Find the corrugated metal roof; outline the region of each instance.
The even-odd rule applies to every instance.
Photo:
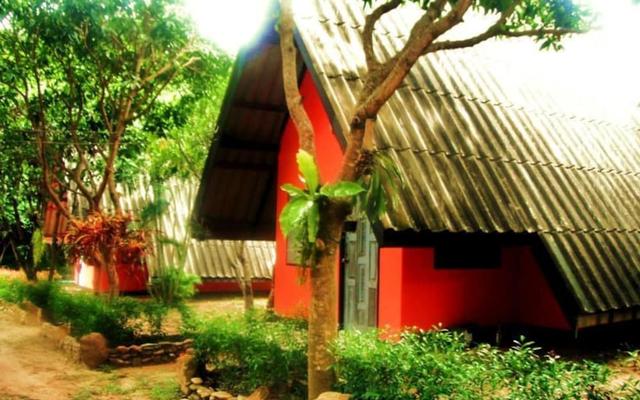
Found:
[[[240,241],[205,240],[187,239],[186,244],[186,257],[184,265],[185,271],[199,276],[203,278],[222,279],[232,279],[237,277],[236,265],[241,250],[245,261],[249,266],[254,279],[271,279],[273,267],[275,260],[275,243],[271,241],[245,241],[243,248],[239,246]],[[166,211],[160,218],[157,224],[157,229],[168,237],[180,241],[188,234],[187,230],[190,219],[191,208],[196,196],[197,182],[173,178],[164,183],[164,195],[169,205]],[[148,203],[154,199],[154,192],[152,186],[145,177],[140,177],[137,184],[121,188],[121,205],[124,210],[138,214]],[[147,264],[151,270],[157,265],[158,259],[162,258],[165,265],[178,265],[178,256],[173,246],[163,246],[162,251],[155,250],[147,259]]]
[[[422,57],[402,85],[380,112],[376,132],[377,146],[395,160],[407,183],[398,208],[389,213],[384,222],[386,228],[460,232],[530,232],[539,234],[566,282],[582,312],[596,312],[640,306],[640,137],[638,120],[610,121],[596,95],[584,96],[585,91],[569,90],[549,65],[550,56],[540,53],[533,44],[519,40],[508,42],[491,41],[469,49],[441,52]],[[336,117],[338,133],[348,132],[348,117],[357,96],[365,66],[359,31],[365,18],[360,1],[317,1],[297,2],[296,25],[315,77]],[[419,11],[408,6],[383,17],[376,31],[376,51],[383,58],[401,47]]]

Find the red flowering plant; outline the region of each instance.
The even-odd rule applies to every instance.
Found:
[[[118,287],[117,274],[114,267],[118,264],[141,264],[144,256],[148,253],[147,238],[147,232],[143,229],[130,229],[134,218],[129,214],[120,214],[110,215],[99,212],[94,212],[85,219],[72,221],[65,237],[71,259],[75,261],[82,258],[88,263],[97,267],[106,267],[109,274],[110,291],[111,295],[117,295]]]

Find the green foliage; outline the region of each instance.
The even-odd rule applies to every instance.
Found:
[[[19,280],[15,279],[9,279],[0,277],[0,300],[11,303],[18,304],[24,301],[27,297],[27,285],[23,282]]]
[[[330,198],[343,198],[354,200],[356,196],[364,191],[360,184],[353,182],[345,182],[341,181],[334,184],[320,186],[319,172],[313,156],[304,150],[299,150],[296,158],[300,175],[300,180],[305,186],[305,190],[290,184],[283,185],[281,189],[289,194],[290,198],[280,214],[279,221],[284,236],[291,237],[301,245],[301,256],[300,265],[313,265],[316,254],[316,242],[321,223],[320,219],[322,206]]]
[[[538,0],[475,0],[472,4],[473,10],[483,13],[501,13],[510,8],[516,1],[519,3],[511,17],[507,19],[501,28],[503,32],[533,31],[544,31],[544,33],[533,35],[533,38],[541,44],[541,49],[560,49],[562,36],[549,31],[554,30],[585,30],[591,22],[591,13],[584,3],[576,0],[548,0],[542,1]],[[417,5],[426,11],[434,0],[403,0]],[[372,7],[372,0],[363,0],[365,7]],[[455,4],[455,1],[449,1],[450,4]]]
[[[183,95],[179,101],[175,100],[169,102],[170,108],[165,112],[153,118],[164,133],[151,141],[140,155],[144,172],[148,172],[153,181],[162,182],[174,176],[182,179],[194,178],[199,179],[203,170],[208,152],[215,130],[215,126],[231,72],[232,60],[220,53],[216,53],[215,58],[201,72],[203,76],[197,83],[192,85],[188,95]],[[168,118],[165,114],[170,114],[174,117],[178,113],[170,110],[179,110],[180,118]],[[156,129],[147,124],[146,128],[152,130]]]
[[[105,163],[106,155],[114,149],[112,143],[120,143],[115,164],[117,182],[128,182],[149,167],[146,156],[160,139],[168,137],[171,141],[167,153],[176,153],[174,143],[178,143],[180,150],[193,151],[203,160],[201,153],[206,151],[200,140],[205,130],[210,138],[212,128],[193,129],[211,116],[218,109],[216,95],[226,83],[230,62],[227,56],[196,35],[191,23],[180,10],[177,0],[94,0],[78,2],[73,0],[11,1],[0,0],[0,147],[15,150],[28,149],[27,161],[18,165],[40,165],[41,161],[36,152],[35,138],[46,132],[45,158],[64,189],[70,181],[76,181],[76,187],[84,186],[91,191],[109,168]],[[194,160],[188,160],[178,166],[182,169]],[[115,135],[114,131],[122,131],[121,140]],[[34,184],[35,193],[40,186]]]
[[[403,179],[396,163],[387,155],[379,151],[363,153],[362,159],[366,160],[364,169],[365,173],[360,177],[358,181],[365,190],[358,194],[356,205],[356,214],[363,213],[368,217],[370,221],[377,221],[390,209],[396,206],[401,188],[404,184]]]
[[[151,400],[174,400],[180,397],[180,387],[178,383],[172,380],[171,381],[161,382],[157,384],[152,387],[149,395]]]
[[[201,364],[207,364],[214,369],[210,373],[216,387],[236,393],[249,393],[259,386],[264,385],[275,389],[275,391],[282,394],[280,398],[306,398],[306,331],[300,322],[280,319],[267,315],[254,313],[241,317],[220,317],[202,321],[197,324],[194,340],[194,349]]]
[[[31,241],[32,246],[33,260],[35,265],[39,265],[45,254],[46,248],[43,238],[42,231],[41,229],[36,229],[33,233]]]
[[[84,292],[71,293],[65,290],[59,282],[42,281],[32,284],[14,279],[0,278],[0,300],[18,304],[26,300],[30,301],[44,310],[54,323],[70,325],[72,334],[78,337],[91,332],[98,332],[104,335],[112,344],[116,344],[128,342],[144,332],[144,325],[151,327],[153,334],[161,334],[162,324],[168,312],[168,308],[164,304],[153,301],[140,301],[127,297],[119,297],[110,301],[103,297]]]
[[[148,289],[150,293],[156,301],[165,305],[174,307],[178,306],[194,296],[196,291],[195,285],[201,283],[200,277],[185,272],[183,268],[172,266],[157,267],[148,285]]]
[[[379,332],[373,331],[362,333],[354,331],[342,332],[334,348],[336,359],[335,370],[340,390],[353,394],[355,399],[478,399],[511,399],[515,400],[536,399],[608,399],[623,392],[614,393],[605,386],[609,373],[607,367],[589,362],[580,363],[563,361],[557,356],[539,354],[541,350],[529,342],[520,341],[512,348],[505,351],[485,345],[474,348],[468,347],[462,334],[440,330],[426,332],[404,333],[397,342],[380,339]]]

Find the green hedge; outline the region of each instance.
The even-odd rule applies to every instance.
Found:
[[[145,322],[151,327],[154,333],[159,334],[162,322],[169,309],[156,301],[140,301],[127,297],[119,297],[110,301],[104,297],[84,292],[71,293],[64,290],[59,282],[53,282],[43,281],[33,284],[14,279],[0,278],[0,299],[12,303],[20,303],[27,300],[43,309],[46,315],[51,318],[54,323],[70,325],[72,335],[78,337],[91,332],[98,332],[104,335],[112,345],[133,341],[140,331]]]
[[[351,331],[342,332],[334,348],[336,359],[335,369],[338,380],[338,390],[353,394],[355,399],[519,399],[589,399],[634,398],[630,391],[617,394],[622,397],[613,397],[611,392],[604,388],[610,371],[604,366],[590,362],[569,362],[560,360],[558,356],[540,355],[540,349],[529,342],[517,342],[513,348],[505,351],[486,345],[469,349],[462,334],[440,330],[426,332],[420,331],[403,334],[398,342],[381,339],[376,331],[362,333]]]
[[[367,332],[343,331],[334,345],[336,390],[352,394],[354,399],[406,400],[423,399],[451,400],[455,399],[574,400],[635,399],[640,398],[640,386],[632,381],[615,388],[606,385],[610,372],[607,366],[590,362],[571,362],[543,353],[530,342],[517,342],[511,349],[505,350],[485,345],[469,348],[463,334],[442,330],[408,332],[401,335],[398,340],[381,339],[379,331],[372,330]],[[283,399],[286,393],[293,398],[304,398],[306,387],[306,360],[305,327],[301,324],[258,314],[247,318],[235,317],[221,317],[199,322],[193,332],[197,357],[202,365],[216,366],[206,374],[215,386],[234,392],[246,393],[261,385],[274,387]]]
[[[236,393],[249,393],[259,386],[269,386],[282,395],[280,398],[306,398],[306,330],[302,322],[281,319],[262,313],[253,313],[247,316],[229,316],[213,318],[198,322],[193,333],[195,353],[202,365],[216,366],[208,375],[215,381],[215,386]]]

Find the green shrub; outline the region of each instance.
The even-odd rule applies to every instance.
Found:
[[[468,348],[461,334],[439,330],[424,332],[405,333],[397,343],[380,339],[377,331],[362,333],[351,331],[342,332],[333,349],[336,358],[335,369],[338,380],[338,390],[354,394],[354,399],[517,399],[606,399],[610,394],[603,389],[609,372],[605,366],[587,362],[579,363],[562,361],[557,357],[549,355],[539,355],[539,349],[526,342],[517,342],[513,348],[505,351],[485,345],[474,348]]]
[[[145,321],[151,328],[152,334],[161,334],[162,324],[168,313],[168,307],[161,303],[154,301],[141,301],[128,297],[119,297],[112,300],[86,292],[73,293],[65,291],[58,282],[41,281],[34,284],[25,282],[15,279],[0,278],[0,299],[17,304],[27,300],[42,308],[55,324],[70,324],[72,335],[78,337],[91,332],[98,332],[102,334],[113,344],[129,342],[139,335]]]
[[[137,300],[125,297],[120,297],[109,301],[105,298],[87,293],[74,293],[60,292],[50,300],[50,312],[54,322],[63,324],[70,323],[72,336],[80,336],[92,332],[98,332],[102,334],[112,343],[120,343],[128,341],[134,338],[137,326],[136,322],[142,315],[142,304]]]
[[[304,398],[306,393],[306,332],[298,322],[279,319],[261,314],[254,313],[244,317],[219,317],[200,322],[196,328],[197,333],[194,337],[194,347],[200,363],[216,366],[212,376],[217,387],[234,392],[247,393],[262,385],[273,388],[283,396],[287,395],[293,398]]]
[[[196,290],[194,286],[202,282],[198,276],[186,272],[181,268],[173,266],[163,266],[157,268],[150,280],[148,286],[149,293],[153,296],[155,300],[169,306],[176,306],[193,297]]]
[[[17,304],[23,302],[26,298],[27,284],[24,282],[17,279],[11,279],[3,277],[0,277],[0,300],[11,303]]]

